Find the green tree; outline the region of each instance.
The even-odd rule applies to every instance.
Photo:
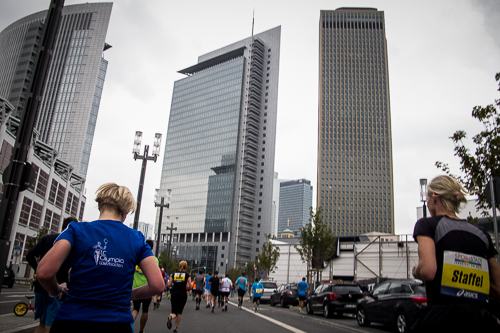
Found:
[[[475,208],[482,210],[484,216],[488,215],[487,211],[487,202],[484,194],[484,190],[491,176],[500,176],[500,115],[497,108],[500,107],[500,100],[495,100],[495,103],[485,107],[479,106],[474,107],[472,111],[472,117],[478,120],[484,126],[484,130],[479,133],[472,138],[475,145],[475,150],[472,154],[469,149],[465,146],[463,141],[467,136],[465,131],[461,130],[456,131],[450,138],[455,145],[455,156],[458,156],[460,160],[462,176],[452,174],[448,164],[438,161],[435,165],[448,175],[456,178],[468,191],[477,191],[478,201]],[[495,78],[499,85],[500,92],[500,73],[497,73]]]
[[[298,245],[295,245],[295,249],[298,251],[302,261],[308,265],[308,268],[319,269],[323,269],[323,262],[331,257],[337,241],[337,239],[322,220],[321,207],[317,208],[316,212],[314,212],[312,207],[310,207],[310,215],[309,222],[305,227],[301,228],[301,237]]]
[[[240,268],[230,268],[227,272],[228,276],[229,274],[229,278],[234,284],[239,275],[240,277],[243,270]]]
[[[258,256],[259,269],[264,270],[266,278],[272,272],[274,274],[276,266],[278,260],[280,256],[280,252],[278,247],[271,241],[276,239],[276,236],[269,234],[265,234],[266,242],[261,246],[261,251]]]
[[[244,272],[245,272],[248,282],[253,283],[254,281],[254,274],[256,274],[254,270],[255,265],[257,268],[257,272],[259,269],[259,264],[257,258],[256,260],[247,262],[245,266],[241,266],[241,271]]]
[[[48,229],[44,227],[43,227],[39,229],[36,236],[35,237],[31,237],[27,240],[24,253],[27,254],[41,239],[42,238],[48,234]]]

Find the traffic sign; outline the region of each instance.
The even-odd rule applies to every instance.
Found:
[[[260,276],[263,277],[264,276],[264,272],[262,269],[260,272]]]
[[[254,267],[254,272],[258,271],[257,270],[257,267],[255,265]]]

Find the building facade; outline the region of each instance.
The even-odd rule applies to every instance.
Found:
[[[144,236],[146,240],[151,239],[152,239],[154,233],[153,230],[153,225],[145,222],[140,222],[139,220],[137,230],[141,232]],[[133,223],[129,223],[129,227],[132,228],[133,228]]]
[[[278,219],[278,237],[281,238],[284,231],[288,229],[293,233],[294,237],[300,237],[301,234],[300,229],[304,227],[309,221],[309,209],[312,205],[312,194],[313,188],[310,184],[310,180],[301,179],[289,181],[281,182],[280,187],[280,201]],[[288,233],[286,238],[290,238]]]
[[[52,58],[47,74],[43,96],[38,113],[36,128],[39,133],[39,140],[47,144],[56,150],[62,160],[73,166],[76,173],[85,178],[87,171],[102,91],[108,63],[103,57],[103,51],[111,46],[105,44],[105,40],[113,3],[87,3],[64,7]],[[42,42],[42,31],[47,11],[41,11],[18,20],[7,27],[0,34],[0,95],[7,99],[15,108],[13,116],[20,119],[26,108],[28,91],[33,79],[35,62]]]
[[[37,136],[35,132],[35,139],[27,157],[27,162],[33,166],[35,175],[33,182],[27,190],[21,191],[15,208],[14,222],[10,237],[11,245],[8,256],[8,265],[12,264],[17,278],[28,278],[32,276],[32,271],[26,260],[26,256],[29,250],[26,246],[30,240],[36,237],[40,229],[44,228],[49,234],[61,232],[62,222],[66,217],[73,217],[81,221],[83,217],[86,200],[83,190],[85,186],[85,179],[73,172],[72,166],[59,159],[57,151],[40,141],[35,140]],[[9,165],[13,151],[20,120],[11,115],[15,107],[0,97],[0,177],[4,172],[5,168]],[[4,187],[3,183],[0,183],[0,199],[2,198]]]
[[[280,26],[199,57],[197,64],[179,72],[188,76],[175,82],[169,120],[160,187],[161,194],[172,189],[172,198],[168,214],[179,221],[172,240],[172,256],[186,260],[194,268],[206,266],[208,270],[218,269],[221,273],[228,269],[255,259],[265,239],[264,235],[271,232],[273,213],[273,188],[280,44]],[[166,223],[162,223],[162,234],[167,234]]]
[[[391,122],[389,91],[387,45],[385,30],[384,12],[371,8],[340,8],[333,11],[321,11],[319,24],[320,42],[319,82],[317,190],[318,206],[321,206],[323,219],[334,233],[339,236],[359,234],[374,231],[394,234],[394,209]]]

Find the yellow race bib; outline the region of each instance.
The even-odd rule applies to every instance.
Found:
[[[174,281],[181,282],[181,281],[185,281],[186,276],[185,273],[174,273]]]
[[[441,284],[441,294],[456,297],[471,299],[481,301],[487,301],[489,297],[490,287],[488,263],[487,259],[478,256],[466,254],[458,252],[449,251],[445,251],[444,254],[443,268]]]

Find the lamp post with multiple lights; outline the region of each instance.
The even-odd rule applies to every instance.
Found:
[[[427,217],[427,209],[426,205],[427,197],[427,179],[420,179],[420,192],[421,202],[423,202],[423,216],[424,218]]]
[[[135,213],[134,220],[133,229],[137,230],[139,221],[140,212],[144,182],[145,175],[146,171],[147,161],[151,160],[156,162],[157,158],[159,154],[162,134],[158,133],[155,134],[154,144],[153,149],[152,156],[148,156],[149,149],[149,145],[144,145],[144,154],[139,156],[142,138],[142,132],[136,131],[133,150],[134,160],[141,159],[143,160],[141,171],[138,193],[137,200],[137,207]]]
[[[165,201],[165,197],[159,195],[160,190],[156,188],[155,199],[155,207],[160,207],[159,218],[157,234],[157,244],[155,254],[156,257],[160,256],[159,255],[159,250],[161,238],[161,233],[162,219],[163,209],[164,207],[168,209],[170,205],[171,201],[171,194],[172,190],[168,188],[167,192],[166,203]]]

